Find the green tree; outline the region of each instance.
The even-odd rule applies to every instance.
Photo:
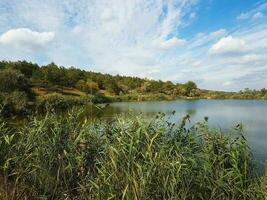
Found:
[[[117,84],[115,81],[116,80],[111,79],[105,83],[105,89],[110,92],[116,94],[114,95],[119,95],[122,90]]]
[[[31,63],[26,61],[16,61],[18,62],[13,62],[9,64],[10,67],[21,72],[25,77],[30,78],[31,78],[33,74],[37,69],[38,71],[39,66],[36,64]]]
[[[77,82],[76,87],[76,88],[81,90],[82,91],[87,93],[88,94],[93,93],[91,94],[96,94],[98,92],[99,88],[97,83],[89,80],[87,81],[81,80]]]
[[[28,81],[22,73],[16,70],[9,68],[5,69],[0,71],[0,92],[11,92],[17,90],[22,91],[29,92],[30,88]]]
[[[267,89],[266,88],[262,88],[261,91],[260,91],[262,95],[263,95],[267,94]]]
[[[197,87],[196,83],[195,83],[192,81],[188,81],[188,82],[184,84],[184,87],[186,92],[186,96],[194,96],[194,92],[196,91]]]
[[[75,87],[76,83],[80,80],[84,79],[85,77],[83,72],[79,69],[77,69],[73,67],[70,68],[65,71],[66,81],[66,85],[69,87]]]
[[[175,86],[171,81],[168,81],[164,83],[162,87],[163,91],[165,94],[170,94],[168,95],[173,94],[173,90]]]

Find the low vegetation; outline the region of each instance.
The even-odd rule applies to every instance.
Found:
[[[210,129],[207,124],[207,117],[203,122],[190,126],[188,116],[184,117],[181,121],[174,124],[167,122],[163,114],[159,114],[152,119],[145,119],[141,116],[119,117],[109,122],[85,120],[81,118],[77,111],[72,111],[66,116],[61,118],[55,115],[49,114],[40,119],[34,118],[24,127],[15,127],[2,120],[0,124],[0,199],[6,200],[13,199],[134,199],[146,200],[157,199],[222,199],[263,199],[266,192],[266,177],[258,177],[251,152],[243,135],[241,125],[226,133],[219,130]]]

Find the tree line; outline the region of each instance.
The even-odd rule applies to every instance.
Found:
[[[196,95],[197,86],[194,82],[190,81],[184,84],[175,84],[170,81],[152,80],[135,77],[105,74],[82,70],[74,67],[66,68],[53,63],[43,66],[24,61],[11,62],[3,61],[0,64],[0,78],[1,86],[0,90],[4,92],[18,90],[26,90],[32,87],[41,87],[47,89],[63,89],[64,87],[75,88],[80,90],[88,94],[95,94],[99,92],[106,91],[112,95],[128,94],[137,92],[140,93],[154,93],[177,94],[181,94],[187,96],[192,96]]]
[[[8,61],[0,61],[0,113],[3,109],[8,113],[15,113],[19,112],[29,105],[36,103],[36,96],[40,99],[42,104],[52,101],[54,105],[69,105],[74,104],[73,97],[64,98],[68,95],[73,94],[68,91],[76,91],[75,96],[79,90],[78,96],[83,96],[91,97],[96,103],[106,101],[108,96],[118,100],[128,101],[133,100],[139,100],[139,96],[143,96],[142,100],[155,100],[166,99],[189,98],[201,98],[224,99],[228,98],[239,99],[267,99],[267,90],[264,88],[260,90],[252,90],[247,88],[239,92],[228,92],[212,91],[199,89],[194,81],[189,81],[185,83],[174,83],[170,81],[152,80],[144,78],[106,74],[83,70],[73,67],[68,68],[56,65],[54,62],[47,65],[41,66],[37,64],[25,61],[18,61],[14,62]],[[46,96],[39,93],[34,89],[45,91]],[[46,95],[51,93],[60,94],[62,96],[50,95]]]

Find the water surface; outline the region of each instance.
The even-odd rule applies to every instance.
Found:
[[[243,123],[244,127],[245,135],[253,151],[255,157],[260,160],[267,160],[267,101],[263,100],[177,100],[175,101],[164,101],[142,102],[125,102],[113,103],[104,109],[102,117],[107,118],[113,117],[117,114],[126,113],[130,110],[134,112],[141,112],[147,116],[151,116],[159,112],[162,112],[171,116],[172,111],[176,111],[175,115],[170,118],[171,121],[176,122],[188,113],[191,117],[191,122],[203,121],[204,116],[208,116],[210,126],[218,128],[226,129],[230,128],[239,123]]]

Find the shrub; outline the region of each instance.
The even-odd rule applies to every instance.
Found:
[[[43,112],[48,111],[63,111],[69,109],[74,106],[83,104],[83,100],[82,102],[79,98],[80,97],[66,96],[60,94],[54,93],[52,94],[50,94],[42,96],[37,97],[36,106],[36,110],[39,111]]]
[[[24,92],[27,96],[29,98],[34,99],[34,95],[32,91],[28,82],[28,79],[19,71],[10,68],[6,68],[8,69],[0,70],[0,92],[6,93],[10,93],[9,94],[15,91],[17,91]]]
[[[91,102],[95,104],[108,103],[112,102],[112,98],[106,96],[100,95],[96,95],[92,97]]]
[[[95,94],[99,89],[99,87],[97,83],[89,80],[88,81],[80,80],[76,83],[76,88],[82,90],[80,91],[87,92],[85,93],[92,94],[90,93]]]
[[[1,96],[0,99],[1,103],[0,104],[2,105],[1,112],[2,115],[7,116],[15,115],[24,114],[29,112],[29,107],[28,102],[29,100],[27,95],[25,92],[17,91],[13,91],[15,92],[7,93],[1,93],[0,96]]]

